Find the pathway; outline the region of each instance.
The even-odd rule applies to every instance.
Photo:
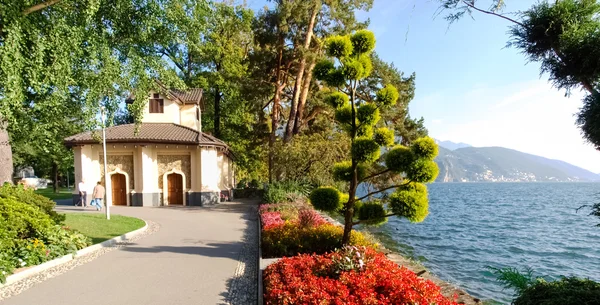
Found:
[[[72,270],[34,285],[21,293],[0,302],[7,305],[55,304],[68,305],[97,305],[126,304],[130,305],[203,304],[256,304],[256,282],[255,278],[257,255],[257,241],[255,204],[249,202],[220,204],[214,207],[171,207],[154,208],[112,207],[111,213],[137,217],[150,221],[153,227],[159,227],[155,233],[120,247]],[[57,206],[57,210],[68,211],[82,211],[81,207]],[[88,208],[89,213],[98,213]]]

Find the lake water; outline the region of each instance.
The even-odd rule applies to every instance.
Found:
[[[596,183],[439,183],[429,185],[430,213],[424,223],[412,224],[404,219],[390,218],[389,222],[375,230],[386,238],[392,239],[401,252],[418,260],[434,274],[445,280],[458,285],[477,297],[509,303],[513,294],[513,290],[505,290],[486,266],[501,267],[515,267],[521,270],[525,267],[531,267],[537,275],[553,278],[574,275],[600,281],[600,227],[595,226],[600,220],[589,215],[589,210],[574,211],[580,206],[600,201],[600,184]]]

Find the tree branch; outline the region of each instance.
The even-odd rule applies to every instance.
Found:
[[[491,15],[496,16],[514,23],[520,26],[524,27],[526,26],[522,23],[506,16],[496,13],[492,11],[484,10],[477,7],[475,5],[464,0],[461,0],[461,2],[465,4],[467,6],[479,12]]]
[[[363,182],[366,181],[370,179],[378,176],[388,172],[391,170],[387,169],[383,171],[375,174],[373,174],[364,178],[359,181]]]
[[[25,16],[30,14],[48,7],[56,4],[63,0],[50,0],[35,5],[25,9],[22,13]]]
[[[353,222],[352,225],[354,226],[365,222],[370,220],[372,219],[368,219],[364,220],[361,220]],[[389,217],[399,215],[396,213],[391,213],[393,214],[388,214],[383,216],[383,218],[387,218]]]
[[[359,201],[367,198],[373,195],[387,191],[387,190],[403,186],[407,185],[413,181],[409,181],[403,184],[395,185],[369,193],[361,198],[355,199]]]

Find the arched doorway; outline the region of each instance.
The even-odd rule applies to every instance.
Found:
[[[168,200],[167,198],[168,205],[183,205],[183,175],[176,173],[172,173],[167,175],[167,186],[168,192],[167,191]]]
[[[111,174],[112,205],[119,205],[123,206],[127,205],[127,190],[126,175],[118,173]]]

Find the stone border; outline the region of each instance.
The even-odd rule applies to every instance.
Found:
[[[144,220],[145,225],[141,228],[122,235],[88,247],[79,250],[74,254],[69,254],[64,256],[32,267],[17,273],[7,276],[5,284],[0,284],[0,288],[4,288],[22,280],[41,273],[49,269],[68,263],[77,257],[86,255],[92,253],[101,249],[110,247],[116,244],[120,241],[124,241],[132,238],[146,231],[148,227],[148,223]]]

